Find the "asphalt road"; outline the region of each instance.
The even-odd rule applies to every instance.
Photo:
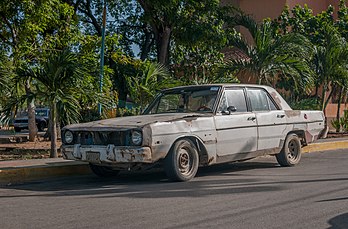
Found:
[[[348,153],[344,149],[322,153],[304,154],[300,164],[292,168],[285,168],[279,167],[273,157],[264,158],[242,163],[222,165],[200,169],[198,175],[193,181],[184,183],[172,183],[167,181],[163,172],[157,171],[144,174],[123,174],[118,178],[102,180],[93,176],[87,176],[45,181],[5,187],[0,187],[0,228],[166,228],[305,228],[348,228]]]

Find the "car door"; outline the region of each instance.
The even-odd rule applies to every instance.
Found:
[[[256,116],[258,135],[258,150],[272,149],[277,148],[282,146],[282,141],[286,134],[286,116],[284,111],[277,108],[267,91],[261,88],[247,88],[247,94],[250,101],[251,108],[253,112]]]
[[[217,132],[217,155],[219,157],[255,151],[257,150],[257,134],[256,115],[249,111],[248,111],[244,88],[240,88],[226,88],[221,98],[219,108],[218,106],[217,114],[214,118]]]

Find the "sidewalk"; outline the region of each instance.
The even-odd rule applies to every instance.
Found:
[[[23,160],[0,161],[0,185],[8,185],[21,183],[30,181],[39,180],[50,178],[68,176],[77,175],[81,175],[90,174],[91,172],[89,168],[88,163],[72,161],[63,160],[62,158],[57,158],[53,159],[45,159]],[[348,138],[332,138],[328,139],[321,139],[314,143],[307,146],[303,148],[302,152],[305,153],[320,152],[329,150],[340,149],[348,149]]]

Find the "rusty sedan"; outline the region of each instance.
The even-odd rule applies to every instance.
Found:
[[[146,169],[159,165],[163,167],[169,179],[177,181],[187,181],[193,179],[199,167],[220,163],[241,161],[264,155],[274,155],[281,166],[293,166],[300,162],[302,147],[317,139],[324,126],[324,114],[320,111],[304,111],[292,110],[286,102],[275,89],[267,86],[232,84],[217,84],[215,85],[185,86],[164,90],[160,93],[141,115],[137,116],[116,118],[66,126],[62,130],[62,145],[61,150],[65,159],[89,162],[92,172],[99,176],[113,176],[122,170]]]

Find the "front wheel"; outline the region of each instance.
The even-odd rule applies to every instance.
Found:
[[[118,170],[114,170],[110,167],[102,166],[93,164],[89,164],[90,168],[94,174],[100,177],[110,177],[117,176],[120,171]]]
[[[286,139],[283,147],[280,153],[276,154],[276,158],[279,164],[286,167],[293,166],[299,163],[299,162],[301,158],[301,144],[299,139],[297,135],[295,134],[289,134]]]
[[[169,179],[176,181],[187,181],[192,179],[196,174],[198,169],[199,163],[199,156],[196,147],[192,141],[188,139],[183,139],[176,142],[175,143],[170,151],[166,157],[164,161],[164,169]]]

